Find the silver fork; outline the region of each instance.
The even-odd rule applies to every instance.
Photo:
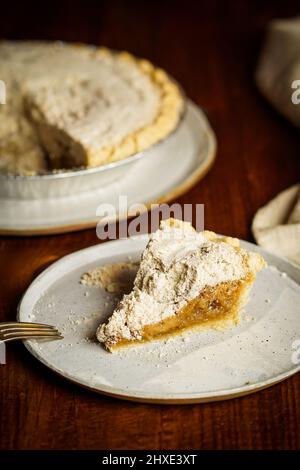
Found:
[[[0,323],[0,341],[6,342],[16,340],[33,339],[37,338],[52,339],[62,339],[63,337],[61,333],[55,327],[48,325],[35,323],[17,322],[8,322],[6,323]]]

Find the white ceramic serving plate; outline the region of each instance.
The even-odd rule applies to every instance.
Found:
[[[177,130],[167,139],[147,152],[147,157],[139,159],[132,167],[126,167],[126,175],[109,185],[98,189],[64,197],[43,199],[12,199],[8,197],[0,197],[0,233],[7,234],[24,235],[58,233],[91,227],[100,221],[96,213],[99,205],[105,203],[118,207],[118,195],[126,195],[128,199],[128,206],[138,203],[142,203],[148,207],[153,203],[169,201],[186,191],[201,178],[205,175],[214,162],[216,150],[216,139],[204,113],[194,104],[189,101],[185,116]],[[118,212],[117,218],[124,218],[127,214]],[[68,184],[66,179],[62,179],[63,184]],[[80,177],[77,182],[80,186]]]
[[[239,326],[222,331],[212,330],[190,331],[166,341],[162,340],[109,353],[94,339],[96,327],[110,315],[117,299],[100,288],[83,286],[79,283],[81,275],[88,270],[106,263],[138,259],[147,242],[147,236],[100,244],[65,257],[48,268],[32,283],[22,300],[19,309],[18,320],[39,322],[56,325],[64,334],[64,340],[47,342],[27,341],[25,346],[36,358],[58,374],[73,382],[98,392],[129,400],[159,403],[191,403],[226,399],[254,392],[285,379],[298,371],[300,354],[295,350],[300,338],[300,269],[286,261],[268,253],[253,244],[241,242],[245,248],[260,252],[270,264],[257,277]]]

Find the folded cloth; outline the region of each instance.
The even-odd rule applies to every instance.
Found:
[[[258,87],[262,93],[271,103],[274,107],[297,126],[300,127],[300,102],[299,104],[300,93],[300,17],[289,19],[277,19],[270,22],[267,32],[265,41],[258,64],[255,75],[256,82]]]
[[[277,19],[270,22],[267,32],[265,41],[257,67],[255,77],[258,88],[274,107],[298,127],[300,127],[300,16],[292,19]],[[252,226],[254,237],[259,245],[300,265],[300,183],[282,192],[256,213]]]
[[[272,252],[280,256],[284,256],[296,264],[300,265],[300,183],[285,190],[278,195],[265,206],[258,210],[253,220],[252,229],[255,238],[258,244]]]

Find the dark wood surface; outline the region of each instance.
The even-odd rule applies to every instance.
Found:
[[[205,108],[217,135],[219,148],[215,166],[204,180],[179,199],[181,203],[205,203],[206,228],[246,239],[252,239],[250,225],[255,211],[281,190],[298,181],[300,173],[300,133],[272,110],[258,93],[253,82],[253,73],[265,26],[272,17],[291,16],[299,12],[297,2],[205,2],[104,2],[61,2],[11,2],[1,5],[0,36],[8,38],[40,38],[84,41],[130,51],[137,55],[146,57],[168,70],[183,86],[190,98]],[[300,449],[300,374],[282,383],[250,396],[219,403],[181,406],[165,406],[129,403],[95,394],[67,383],[40,364],[26,351],[22,344],[11,344],[7,349],[7,364],[0,367],[0,448],[5,449],[143,449],[150,448],[173,449]],[[30,238],[0,237],[0,321],[13,320],[20,297],[33,278],[45,265],[66,254],[98,242],[94,229],[76,233],[54,236]]]

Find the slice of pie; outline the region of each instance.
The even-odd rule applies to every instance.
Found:
[[[179,333],[183,330],[198,326],[213,326],[230,320],[238,324],[240,308],[246,303],[248,292],[257,274],[266,264],[264,260],[259,254],[247,251],[240,247],[239,240],[228,237],[221,237],[210,231],[196,232],[190,223],[169,219],[161,223],[159,230],[152,235],[142,256],[140,266],[135,279],[133,289],[129,294],[124,296],[107,322],[100,325],[97,331],[97,338],[110,351],[121,346],[158,338]]]
[[[79,44],[66,44],[59,42],[47,42],[1,41],[0,46],[0,78],[6,85],[6,106],[0,106],[1,143],[0,148],[0,172],[25,173],[42,171],[46,168],[69,168],[85,166],[96,166],[122,159],[146,149],[164,138],[176,128],[182,114],[184,103],[180,89],[163,70],[155,67],[148,61],[136,58],[126,52],[120,53],[106,49]],[[22,147],[25,163],[22,158]]]

